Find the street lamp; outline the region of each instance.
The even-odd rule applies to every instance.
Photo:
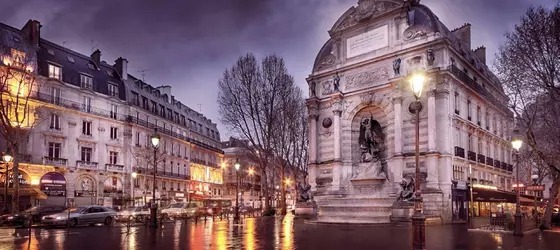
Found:
[[[154,163],[152,190],[152,195],[151,214],[151,218],[152,222],[151,225],[153,228],[157,228],[157,207],[155,191],[156,191],[156,183],[157,161],[157,151],[160,144],[160,137],[157,132],[157,128],[154,128],[154,133],[151,137],[151,143],[154,150],[153,163]]]
[[[236,204],[235,208],[234,221],[239,221],[239,182],[239,176],[240,164],[237,158],[236,164],[235,162],[234,166],[236,170]]]
[[[522,140],[518,138],[514,138],[511,143],[512,143],[512,147],[516,150],[516,183],[517,185],[516,190],[517,188],[516,197],[516,203],[515,222],[514,235],[517,236],[521,236],[523,235],[522,226],[522,216],[520,210],[520,193],[519,172],[519,149],[521,148],[522,144]]]
[[[412,249],[425,249],[425,217],[422,210],[422,200],[420,188],[420,177],[419,158],[420,154],[419,145],[419,136],[420,112],[422,109],[422,104],[420,99],[426,79],[425,72],[421,71],[417,71],[410,76],[408,80],[416,102],[412,102],[409,109],[414,111],[416,116],[416,122],[415,161],[416,168],[415,169],[415,186],[414,213],[411,218],[413,229],[413,236]]]
[[[136,184],[137,173],[136,172],[132,172],[131,175],[133,181],[132,185],[133,183],[132,190],[132,198],[133,208],[135,205],[135,193],[134,191]]]
[[[8,203],[7,205],[8,199],[8,192],[9,184],[8,186],[9,180],[9,174],[8,176],[9,170],[9,163],[12,162],[13,158],[8,152],[1,157],[6,165],[5,175],[4,186],[4,202],[2,212],[7,212],[8,210]]]

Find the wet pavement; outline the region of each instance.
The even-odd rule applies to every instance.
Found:
[[[136,250],[153,249],[245,249],[249,250],[258,249],[387,249],[395,250],[410,249],[410,227],[406,225],[399,226],[381,225],[371,226],[315,224],[288,216],[284,218],[247,218],[240,224],[234,224],[231,220],[199,222],[177,222],[164,224],[163,228],[155,230],[141,226],[128,228],[123,226],[107,227],[100,226],[92,227],[78,227],[71,230],[69,235],[65,229],[32,229],[30,238],[25,229],[0,229],[0,249],[55,249],[59,250],[76,249],[132,249]],[[426,226],[427,249],[467,249],[471,250],[488,249],[560,249],[560,231],[540,232],[520,237],[480,232],[467,232],[465,225]],[[11,236],[15,231],[19,236]]]

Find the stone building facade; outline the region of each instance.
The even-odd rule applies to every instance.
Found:
[[[199,190],[201,199],[221,193],[222,174],[218,164],[223,156],[220,146],[220,136],[215,123],[174,99],[169,86],[155,88],[127,73],[127,60],[119,57],[112,66],[101,59],[101,53],[98,49],[88,57],[40,37],[41,24],[32,19],[21,30],[0,23],[2,46],[2,70],[14,66],[9,63],[23,55],[28,59],[28,68],[34,72],[36,84],[34,88],[29,90],[35,123],[27,140],[21,142],[20,151],[17,156],[19,163],[22,182],[31,191],[22,193],[21,203],[71,205],[101,204],[107,206],[141,205],[147,200],[139,197],[151,197],[151,183],[144,176],[153,170],[153,164],[147,164],[153,151],[149,145],[149,139],[156,127],[162,139],[159,156],[156,186],[156,197],[163,202],[184,201]],[[149,105],[155,104],[155,111],[139,102],[146,99]],[[0,151],[7,152],[6,143],[0,141]],[[134,180],[131,174],[138,171],[138,178]],[[197,173],[190,182],[192,169]],[[2,95],[11,94],[3,88]]]
[[[318,221],[350,223],[389,223],[393,206],[401,190],[402,179],[414,176],[415,129],[416,119],[409,105],[415,100],[407,80],[413,72],[425,72],[427,79],[420,99],[423,107],[420,113],[420,150],[421,188],[424,200],[424,212],[430,221],[451,222],[455,210],[452,194],[456,188],[466,186],[468,165],[479,175],[471,178],[483,183],[502,185],[505,189],[511,182],[511,150],[509,138],[512,115],[505,105],[508,101],[498,80],[486,65],[484,47],[472,50],[470,46],[470,24],[451,31],[425,6],[416,1],[388,0],[360,0],[357,6],[351,7],[338,19],[329,32],[330,38],[320,50],[314,64],[313,71],[308,78],[310,97],[307,101],[310,131],[309,148],[309,178],[319,210]]]

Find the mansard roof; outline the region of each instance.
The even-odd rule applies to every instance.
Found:
[[[48,77],[48,64],[50,63],[62,67],[62,82],[80,87],[80,77],[82,74],[92,77],[93,83],[93,90],[98,93],[108,95],[108,87],[109,83],[116,85],[119,91],[119,99],[126,100],[126,95],[124,85],[117,72],[114,67],[102,61],[99,66],[89,57],[56,44],[45,39],[41,39],[38,54],[38,73],[43,76]]]

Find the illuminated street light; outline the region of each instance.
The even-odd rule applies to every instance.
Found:
[[[254,173],[254,169],[252,168],[251,167],[248,171],[249,175],[251,175],[251,177]]]

